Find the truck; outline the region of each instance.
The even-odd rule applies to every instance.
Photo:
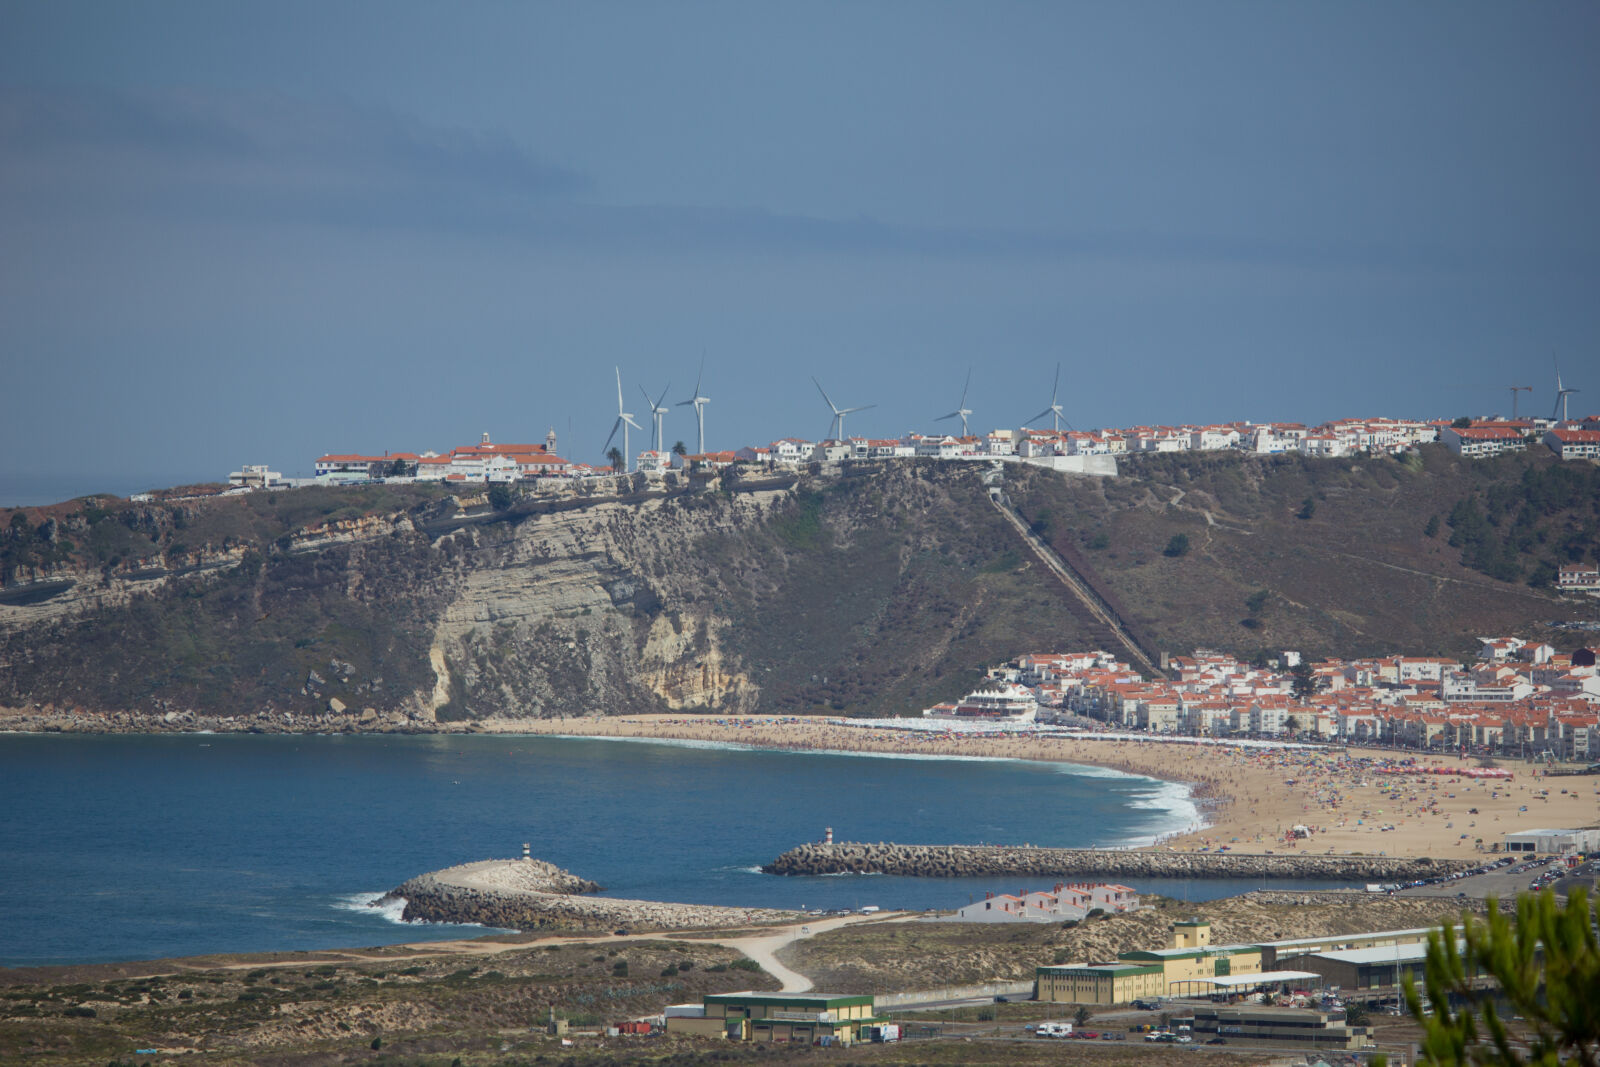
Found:
[[[1066,1038],[1071,1036],[1073,1032],[1073,1024],[1069,1022],[1045,1022],[1038,1025],[1034,1031],[1036,1036],[1050,1038]]]
[[[865,1028],[869,1041],[876,1043],[887,1043],[901,1040],[901,1029],[900,1024],[894,1023],[873,1024]]]

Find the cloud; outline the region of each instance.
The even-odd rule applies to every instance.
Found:
[[[379,108],[269,94],[180,91],[56,90],[0,88],[0,219],[42,235],[52,224],[118,221],[174,227],[305,225],[335,232],[441,233],[541,250],[600,255],[735,255],[768,259],[882,257],[968,262],[1231,265],[1322,271],[1457,271],[1464,265],[1458,250],[1421,241],[1403,245],[1358,238],[1207,236],[1118,224],[1117,215],[1071,228],[1010,229],[889,223],[867,217],[819,218],[777,210],[664,203],[610,204],[594,195],[598,182],[581,168],[547,159],[505,134],[442,127]],[[1576,256],[1579,269],[1594,267],[1587,249]]]
[[[0,90],[0,186],[11,205],[78,215],[95,210],[175,216],[338,222],[348,225],[419,225],[525,212],[547,201],[581,194],[590,184],[581,172],[540,159],[506,137],[433,127],[380,109],[303,101],[279,95],[231,95],[172,92],[52,91]]]

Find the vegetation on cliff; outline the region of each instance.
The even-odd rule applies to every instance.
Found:
[[[990,501],[982,464],[895,461],[806,474],[798,484],[727,478],[646,492],[641,477],[566,498],[459,499],[436,487],[315,488],[159,504],[91,499],[0,514],[0,705],[324,715],[331,704],[438,719],[679,710],[908,714],[972,688],[984,668],[1029,650],[1118,646],[1038,559]],[[1119,479],[1066,476],[1016,464],[1005,468],[1002,489],[1021,514],[1115,611],[1144,648],[1182,653],[1203,645],[1247,655],[1280,647],[1341,654],[1468,652],[1476,634],[1513,631],[1570,645],[1544,626],[1581,610],[1551,590],[1495,580],[1470,568],[1485,528],[1534,558],[1580,555],[1595,519],[1594,475],[1534,454],[1475,463],[1433,447],[1400,460],[1186,455],[1131,457]]]
[[[1033,478],[1009,491],[1020,510],[1064,558],[1086,572],[1144,645],[1177,653],[1211,646],[1247,657],[1287,647],[1314,655],[1471,654],[1479,634],[1514,632],[1572,645],[1547,623],[1579,617],[1577,606],[1545,589],[1493,578],[1474,568],[1478,558],[1466,543],[1450,544],[1440,523],[1463,499],[1495,500],[1490,530],[1525,510],[1539,514],[1539,528],[1513,578],[1534,573],[1540,553],[1578,552],[1600,495],[1579,489],[1597,477],[1595,470],[1538,452],[1484,460],[1460,459],[1438,445],[1404,456],[1315,459],[1293,455],[1256,457],[1233,453],[1149,455],[1123,460],[1123,478],[1101,480]],[[1181,535],[1187,550],[1176,554],[1164,551]]]

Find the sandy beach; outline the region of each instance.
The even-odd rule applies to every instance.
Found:
[[[1155,847],[1183,849],[1230,848],[1468,858],[1499,843],[1504,833],[1527,829],[1584,827],[1600,824],[1600,776],[1547,776],[1535,765],[1506,761],[1499,764],[1514,775],[1508,780],[1476,780],[1428,771],[1476,768],[1478,760],[1381,750],[1200,745],[1156,738],[1125,740],[1011,734],[916,733],[841,724],[838,720],[769,716],[692,718],[668,715],[500,721],[485,724],[487,729],[504,733],[672,739],[796,749],[1025,759],[1089,764],[1191,785],[1205,826],[1167,838]],[[1309,838],[1285,839],[1296,824],[1311,828]],[[1413,769],[1395,768],[1404,759],[1415,760]]]

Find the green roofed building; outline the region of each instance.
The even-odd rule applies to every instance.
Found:
[[[836,995],[820,993],[788,994],[761,992],[704,995],[702,1006],[676,1006],[666,1011],[668,1032],[767,1042],[813,1044],[820,1043],[850,1045],[861,1039],[861,1028],[886,1021],[875,1017],[874,998],[869,995]]]
[[[1037,967],[1035,991],[1036,1000],[1105,1005],[1126,1003],[1136,999],[1211,992],[1221,981],[1261,973],[1262,950],[1256,945],[1211,945],[1209,922],[1198,918],[1174,924],[1172,948],[1123,952],[1115,962],[1090,965]]]
[[[1044,966],[1036,968],[1035,999],[1039,1001],[1104,1005],[1127,1003],[1136,999],[1165,996],[1167,992],[1165,969],[1161,964],[1109,963],[1092,965]]]

